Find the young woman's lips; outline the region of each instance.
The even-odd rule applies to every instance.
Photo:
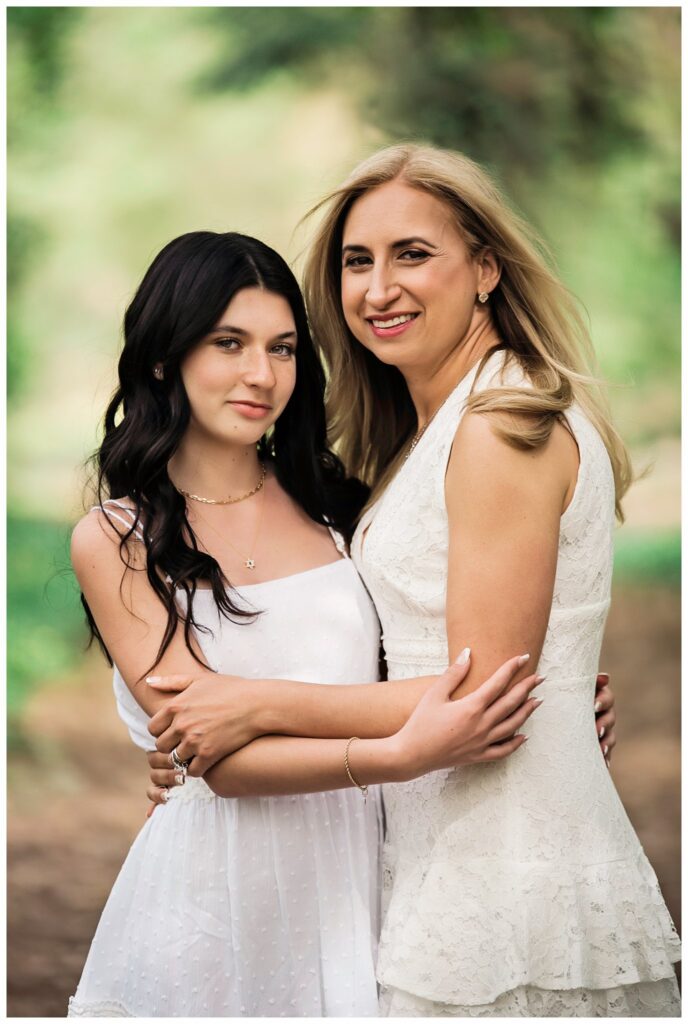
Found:
[[[394,317],[389,318],[390,326],[383,326],[385,320],[376,318],[368,318],[368,322],[374,335],[379,338],[389,338],[396,337],[405,332],[414,323],[419,314],[401,314]],[[397,321],[403,316],[403,322],[397,324]]]
[[[271,410],[269,406],[261,405],[253,405],[245,402],[237,401],[230,401],[231,407],[248,419],[257,419],[264,418]]]

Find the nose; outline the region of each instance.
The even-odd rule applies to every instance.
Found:
[[[366,298],[369,304],[377,308],[382,309],[398,299],[401,293],[401,287],[395,280],[392,267],[383,262],[379,262],[373,266],[368,279],[368,287],[366,293]]]
[[[273,367],[269,355],[265,350],[256,348],[249,348],[245,351],[242,372],[243,381],[247,386],[268,389],[273,388],[276,382]]]

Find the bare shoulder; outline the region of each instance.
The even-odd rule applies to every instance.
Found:
[[[88,512],[81,518],[72,531],[70,551],[73,568],[80,582],[97,572],[108,573],[116,568],[120,575],[125,566],[122,560],[121,543],[129,530],[124,516],[119,520],[104,510],[97,508]],[[137,542],[132,545],[127,545],[127,562],[132,565],[141,557],[135,551],[142,546]],[[126,506],[133,509],[133,502]]]
[[[575,484],[578,466],[578,451],[575,441],[568,430],[556,421],[547,442],[537,447],[520,447],[509,442],[503,435],[504,428],[512,432],[519,427],[519,417],[525,418],[524,414],[498,411],[474,412],[469,411],[462,418],[455,435],[447,472],[447,496],[479,491],[485,496],[500,492],[505,499],[518,501],[530,496],[541,501],[553,501],[562,510],[568,492]]]

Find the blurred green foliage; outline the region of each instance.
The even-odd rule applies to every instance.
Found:
[[[79,599],[79,590],[71,570],[69,559],[69,538],[71,530],[68,524],[20,518],[10,515],[7,526],[8,623],[7,706],[11,725],[15,725],[24,702],[36,681],[44,682],[70,671],[85,648],[86,633],[83,627],[84,618]],[[10,737],[16,731],[10,728]]]
[[[293,258],[292,228],[307,209],[363,156],[385,143],[408,137],[457,148],[486,164],[552,246],[565,281],[586,304],[603,372],[615,383],[610,397],[622,434],[635,445],[678,435],[680,347],[680,13],[677,8],[245,7],[152,8],[14,7],[8,8],[8,217],[9,553],[9,704],[14,715],[32,686],[70,670],[80,657],[85,638],[75,581],[68,575],[67,522],[78,517],[80,479],[74,469],[96,442],[96,426],[113,383],[119,323],[128,297],[154,252],[177,233],[202,227],[253,232]],[[681,571],[678,533],[632,532],[632,524],[618,535],[617,577],[676,581]]]
[[[550,163],[563,157],[585,165],[643,141],[642,127],[636,122],[628,96],[636,91],[643,46],[634,31],[628,32],[628,11],[614,8],[511,8],[411,7],[383,8],[250,8],[209,8],[209,15],[227,41],[217,65],[203,79],[217,89],[245,88],[285,68],[311,82],[335,75],[358,93],[366,117],[373,116],[388,136],[419,137],[449,148],[468,149],[475,158],[513,174],[520,170],[542,177]]]
[[[679,588],[681,584],[681,530],[665,530],[650,534],[630,530],[619,532],[616,539],[614,569],[614,580],[618,583],[628,582],[639,583],[661,583]]]

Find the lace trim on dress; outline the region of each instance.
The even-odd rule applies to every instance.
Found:
[[[114,1002],[86,1003],[77,1002],[74,997],[70,997],[67,1017],[108,1018],[134,1017],[137,1015],[130,1012],[121,1004]]]
[[[378,978],[383,984],[438,1002],[477,1006],[495,1001],[501,994],[526,984],[548,989],[603,989],[673,977],[673,963],[680,959],[680,944],[653,872],[642,851],[634,858],[594,864],[501,861],[490,857],[462,864],[455,850],[453,859],[447,859],[439,849],[429,862],[395,869],[394,894],[382,931]]]
[[[672,977],[656,982],[646,982],[598,991],[590,991],[585,989],[549,990],[531,986],[521,986],[501,995],[490,1005],[470,1006],[432,1002],[395,988],[383,990],[380,997],[380,1016],[407,1017],[461,1017],[474,1018],[497,1017],[570,1017],[580,1018],[617,1017],[679,1017],[681,1012],[680,996],[676,979]]]

